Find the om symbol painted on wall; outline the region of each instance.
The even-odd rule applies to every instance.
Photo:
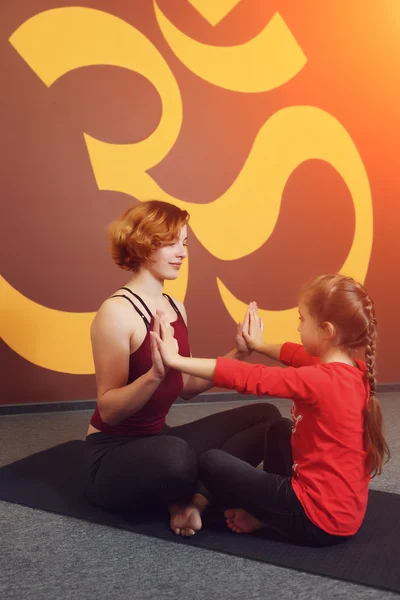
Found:
[[[161,98],[162,116],[156,129],[144,141],[128,144],[109,144],[83,133],[98,189],[124,192],[142,201],[152,198],[168,201],[190,211],[192,228],[201,244],[213,255],[222,261],[231,261],[252,254],[266,242],[274,230],[279,215],[283,190],[292,172],[307,159],[319,159],[328,163],[339,173],[350,191],[355,211],[355,227],[352,245],[341,270],[364,282],[371,253],[373,234],[372,202],[368,177],[358,151],[350,135],[334,116],[314,106],[292,106],[276,111],[259,129],[245,163],[232,185],[218,198],[207,204],[194,204],[172,196],[162,189],[148,171],[166,157],[178,138],[183,120],[182,100],[178,83],[161,53],[143,33],[120,18],[99,10],[81,7],[63,7],[39,13],[21,25],[10,38],[10,43],[47,87],[69,71],[82,67],[97,65],[117,66],[139,73],[152,83]],[[229,47],[211,46],[188,37],[169,20],[154,0],[155,17],[164,38],[175,55],[191,72],[208,83],[238,93],[251,94],[269,91],[285,84],[302,70],[308,60],[281,15],[277,12],[260,33],[244,44]],[[75,374],[94,373],[89,332],[94,313],[76,313],[54,310],[31,301],[2,278],[0,282],[5,303],[16,315],[20,310],[31,324],[32,334],[28,340],[14,319],[9,318],[2,325],[2,337],[13,350],[30,362],[54,371]],[[280,311],[261,310],[269,342],[278,343],[291,337],[296,329],[297,307]],[[228,13],[239,1],[188,0],[213,26]],[[221,280],[217,278],[218,287],[224,306],[236,323],[244,313],[245,304],[231,293]],[[167,291],[182,300],[185,296],[189,273],[187,263],[178,280],[167,284]],[[244,197],[251,210],[239,211]],[[272,59],[265,64],[265,56],[273,57],[279,55],[279,62]],[[223,220],[227,225],[222,232],[217,225]],[[61,348],[58,342],[61,336],[65,340]]]

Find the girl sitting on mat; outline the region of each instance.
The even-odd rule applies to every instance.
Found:
[[[156,317],[156,329],[160,320],[160,334],[152,332],[153,361],[160,355],[166,367],[181,371],[191,376],[210,380],[217,386],[262,396],[267,395],[292,399],[292,420],[282,419],[273,422],[267,429],[263,472],[220,449],[206,451],[199,459],[200,478],[213,498],[224,508],[227,526],[236,533],[248,533],[267,527],[289,539],[300,543],[321,545],[331,544],[354,535],[362,523],[366,510],[370,477],[381,473],[384,458],[389,456],[389,449],[383,436],[381,408],[376,397],[375,364],[376,322],[374,305],[363,286],[351,278],[338,275],[325,275],[317,278],[302,292],[299,304],[299,330],[302,344],[264,345],[262,341],[262,323],[255,304],[251,304],[248,324],[243,327],[243,335],[248,347],[282,362],[287,368],[246,364],[227,358],[199,359],[180,356],[164,316]],[[366,364],[354,356],[354,349],[365,348]]]
[[[181,355],[190,357],[186,313],[183,304],[163,293],[164,280],[176,280],[186,253],[188,213],[170,204],[149,200],[127,211],[111,225],[110,232],[112,254],[117,265],[129,272],[131,276],[127,284],[104,302],[94,319],[91,335],[98,393],[98,402],[87,432],[86,498],[90,502],[110,510],[135,512],[169,507],[170,525],[175,534],[192,535],[202,527],[201,512],[208,503],[207,492],[198,480],[198,456],[206,450],[217,448],[255,467],[263,460],[265,428],[281,416],[278,408],[266,403],[258,403],[215,414],[181,426],[169,427],[165,421],[171,406],[178,396],[188,399],[210,388],[210,380],[183,375],[177,370],[166,368],[158,355],[153,361],[150,346],[150,330],[157,310],[162,310],[164,332],[169,329],[178,341]],[[251,353],[239,333],[236,337],[237,347],[227,356],[246,358]]]

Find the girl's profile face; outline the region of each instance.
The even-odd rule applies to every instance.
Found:
[[[301,338],[301,342],[309,355],[313,356],[320,356],[322,344],[325,339],[324,331],[310,314],[307,305],[302,301],[299,302],[299,316],[300,322],[298,328]]]
[[[158,247],[149,257],[148,269],[157,279],[168,280],[173,280],[177,278],[184,259],[186,258],[187,254],[186,248],[187,244],[187,227],[185,224],[180,231],[178,239],[171,243]]]

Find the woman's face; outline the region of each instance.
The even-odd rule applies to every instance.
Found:
[[[183,261],[187,255],[186,247],[187,243],[187,227],[185,224],[181,230],[178,239],[170,244],[163,245],[155,250],[149,257],[148,269],[157,279],[168,280],[173,280],[177,278]]]

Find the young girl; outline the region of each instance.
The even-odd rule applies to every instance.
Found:
[[[186,254],[188,212],[163,202],[149,201],[128,210],[110,226],[111,252],[116,264],[130,273],[128,282],[102,304],[93,322],[91,335],[98,393],[97,407],[91,419],[86,438],[87,474],[85,490],[88,501],[109,510],[138,511],[168,507],[170,514],[170,526],[177,535],[192,535],[201,528],[201,513],[207,504],[207,492],[199,481],[197,456],[209,449],[219,448],[251,465],[258,466],[263,457],[265,427],[281,415],[273,405],[259,403],[216,414],[182,426],[170,427],[165,422],[172,404],[178,396],[188,399],[211,387],[211,383],[200,378],[185,376],[173,369],[166,369],[158,356],[153,361],[150,346],[150,332],[158,309],[166,315],[162,326],[173,331],[183,355],[190,356],[185,308],[181,303],[163,293],[164,280],[176,279]],[[237,346],[229,356],[245,358],[250,355],[242,336],[237,336]]]
[[[264,345],[262,341],[262,325],[253,303],[250,307],[250,318],[242,333],[248,347],[282,362],[288,368],[243,364],[228,358],[198,359],[179,356],[174,340],[167,329],[164,317],[160,316],[161,336],[152,332],[152,349],[154,357],[160,354],[165,365],[189,374],[213,381],[215,385],[261,396],[267,395],[292,399],[292,420],[280,419],[267,428],[263,472],[217,449],[202,454],[199,461],[201,479],[213,498],[224,507],[227,526],[237,533],[250,532],[266,527],[274,530],[288,539],[305,544],[327,545],[354,536],[362,523],[366,510],[370,477],[381,473],[384,458],[389,456],[389,450],[382,433],[382,417],[379,403],[375,395],[375,363],[376,321],[373,303],[363,286],[350,278],[339,275],[325,275],[317,278],[302,292],[299,304],[299,328],[302,344]],[[354,349],[365,348],[366,364],[354,357]]]

